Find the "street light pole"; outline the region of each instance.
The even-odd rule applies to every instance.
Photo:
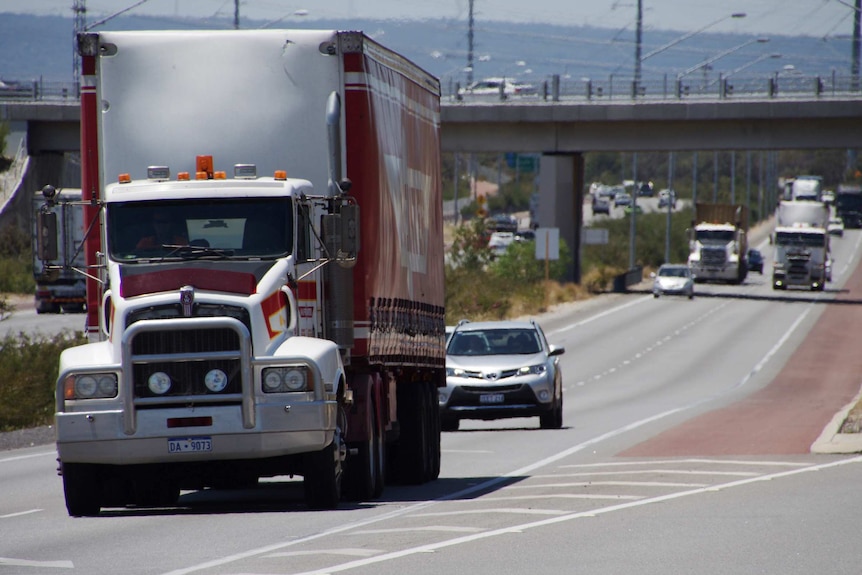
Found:
[[[643,0],[638,0],[637,7],[636,33],[635,52],[634,86],[635,96],[637,95],[637,88],[640,84],[641,78],[641,72],[642,58],[641,54],[642,48],[642,23],[643,9],[642,4]]]

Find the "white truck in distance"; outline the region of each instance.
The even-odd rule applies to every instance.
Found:
[[[103,507],[175,505],[181,489],[249,487],[263,477],[301,475],[309,508],[336,508],[342,494],[357,501],[379,497],[387,480],[414,485],[435,479],[440,471],[440,431],[437,388],[445,385],[445,350],[439,84],[436,78],[359,32],[304,30],[244,30],[240,31],[162,31],[85,33],[77,38],[82,61],[82,181],[85,221],[97,223],[86,237],[89,344],[65,350],[60,359],[55,418],[58,451],[67,509],[71,516],[97,515]],[[359,206],[367,216],[360,226]]]
[[[800,286],[819,291],[823,290],[827,281],[831,281],[830,238],[827,228],[829,217],[829,208],[823,202],[807,201],[781,201],[778,208],[776,227],[774,233],[774,244],[773,289],[780,290],[785,289],[789,286]]]
[[[696,281],[721,281],[741,284],[747,275],[747,247],[748,213],[746,206],[737,204],[718,204],[697,202],[695,206],[693,225],[689,230],[690,253],[688,259],[688,265]]]

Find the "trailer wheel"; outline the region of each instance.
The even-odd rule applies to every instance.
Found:
[[[431,457],[428,441],[429,429],[429,414],[427,394],[427,387],[419,382],[414,384],[402,384],[397,387],[397,406],[398,420],[400,424],[400,437],[393,450],[393,459],[391,463],[396,481],[403,484],[420,484],[426,481],[430,474],[429,466]]]
[[[65,499],[68,513],[72,517],[89,516],[98,516],[101,506],[101,480],[96,466],[90,464],[68,463],[61,464]]]
[[[352,500],[357,501],[376,499],[382,494],[385,483],[385,454],[384,443],[378,423],[378,418],[374,406],[370,405],[367,410],[368,416],[367,426],[370,431],[368,440],[360,443],[350,444],[352,448],[357,450],[356,454],[349,457],[345,469],[344,490],[347,497]]]
[[[425,481],[433,481],[439,477],[441,456],[440,454],[441,446],[441,426],[438,395],[437,388],[432,382],[426,384],[427,399],[428,423],[427,438],[430,443],[428,453],[430,459],[427,466],[427,473]]]
[[[330,444],[321,451],[306,455],[305,472],[303,483],[305,502],[310,509],[336,509],[341,498],[342,469],[339,445],[340,440],[337,432],[336,436]]]

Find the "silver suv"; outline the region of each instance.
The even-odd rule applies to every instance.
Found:
[[[563,415],[563,389],[558,357],[565,352],[565,348],[548,344],[543,332],[535,321],[505,321],[471,322],[462,320],[454,329],[448,341],[446,363],[446,387],[439,389],[439,402],[442,430],[453,431],[458,429],[460,419],[475,419],[490,420],[504,418],[538,416],[542,429],[557,429],[562,427]]]

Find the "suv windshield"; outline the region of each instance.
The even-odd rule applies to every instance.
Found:
[[[456,331],[451,337],[447,350],[448,355],[472,356],[524,354],[534,354],[540,352],[541,348],[536,331],[529,329],[496,329],[486,330]]]
[[[112,203],[106,209],[109,252],[114,259],[127,261],[139,259],[198,257],[279,257],[292,251],[293,233],[293,209],[290,197],[251,199],[207,199],[199,201],[156,201]]]

